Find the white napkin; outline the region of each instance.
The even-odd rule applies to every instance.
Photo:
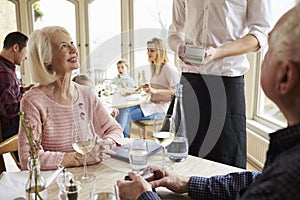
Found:
[[[0,191],[1,199],[4,200],[10,200],[22,197],[26,198],[25,189],[25,185],[27,181],[29,172],[27,169],[26,171],[14,172],[3,172],[0,176]],[[42,175],[46,182],[46,187],[48,187],[57,176],[63,169],[63,168],[56,169],[58,170],[41,171],[41,175]]]
[[[141,100],[142,97],[140,93],[136,94],[131,94],[127,96],[126,97],[126,101],[137,101]]]

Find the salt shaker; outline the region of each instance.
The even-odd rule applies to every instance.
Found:
[[[63,169],[63,172],[58,175],[56,179],[56,183],[58,184],[59,188],[59,195],[58,193],[59,200],[67,200],[66,194],[64,190],[64,185],[70,182],[70,180],[74,179],[74,177],[72,173],[66,171],[66,169]]]

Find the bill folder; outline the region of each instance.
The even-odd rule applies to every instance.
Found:
[[[205,49],[201,46],[190,45],[186,45],[185,48],[184,53],[185,53],[184,57],[184,61],[189,63],[192,64],[198,65],[202,64],[202,62],[205,56]]]
[[[111,149],[117,153],[115,155],[111,155],[111,157],[117,159],[127,162],[129,162],[129,143],[127,143],[123,145],[115,148],[113,149]],[[155,142],[149,140],[145,140],[147,141],[148,149],[148,157],[149,157],[155,153],[161,150],[162,150],[162,146],[158,144]]]

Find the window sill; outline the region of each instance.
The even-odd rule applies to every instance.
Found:
[[[272,128],[269,127],[263,124],[258,122],[258,121],[250,119],[247,119],[246,124],[247,129],[251,130],[252,131],[262,137],[268,140],[269,140],[269,134],[276,131],[276,129]]]

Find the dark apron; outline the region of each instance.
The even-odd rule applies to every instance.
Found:
[[[181,82],[183,85],[183,102],[187,126],[187,133],[189,141],[189,154],[230,165],[243,168],[246,168],[246,125],[245,108],[244,85],[244,76],[234,77],[214,76],[189,73],[182,73]],[[169,108],[168,113],[172,113],[174,100],[173,100]]]

